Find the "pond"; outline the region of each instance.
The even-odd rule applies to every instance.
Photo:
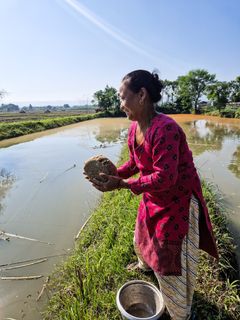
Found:
[[[0,229],[11,235],[10,241],[0,240],[1,251],[0,260],[1,277],[22,276],[35,276],[42,275],[42,278],[34,280],[0,280],[0,319],[8,318],[41,320],[40,312],[48,299],[45,292],[37,303],[36,300],[44,283],[56,264],[65,259],[74,246],[74,238],[98,202],[100,193],[92,187],[82,174],[84,161],[93,155],[104,154],[114,162],[118,159],[122,144],[125,139],[130,122],[124,118],[91,120],[73,125],[0,142]],[[238,189],[240,185],[240,120],[230,120],[212,117],[185,115],[174,116],[187,134],[188,141],[193,152],[196,165],[202,177],[216,184],[223,195],[223,200],[230,213],[229,218],[231,231],[235,236],[235,240],[239,245],[240,217],[240,202]],[[6,270],[6,264],[13,266],[16,261],[25,264],[35,262],[39,263],[22,268]],[[16,235],[26,237],[17,239]]]
[[[2,142],[2,147],[0,151],[0,172],[1,176],[0,201],[0,230],[13,235],[18,235],[39,241],[10,237],[10,242],[0,240],[1,251],[0,260],[0,265],[18,262],[28,263],[37,260],[48,259],[40,263],[18,269],[4,270],[4,266],[1,267],[1,277],[20,276],[34,276],[43,275],[44,277],[34,280],[0,280],[0,319],[8,318],[25,319],[41,319],[39,312],[44,304],[46,296],[42,296],[37,304],[36,300],[44,282],[56,263],[65,258],[74,246],[74,238],[94,207],[96,207],[100,192],[94,189],[82,174],[84,161],[93,155],[104,154],[115,163],[119,157],[122,143],[126,136],[129,123],[126,119],[97,119],[62,128]]]
[[[179,122],[180,122],[187,136],[189,145],[193,153],[195,164],[201,177],[212,183],[217,187],[215,191],[220,192],[222,198],[221,200],[228,213],[229,227],[237,245],[238,245],[237,251],[239,266],[240,264],[240,200],[239,196],[240,180],[240,119],[227,119],[212,117],[200,116],[191,121],[182,120],[181,115],[174,118]]]

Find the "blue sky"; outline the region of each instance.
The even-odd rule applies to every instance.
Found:
[[[98,90],[103,89],[107,84],[118,88],[123,75],[135,69],[145,69],[149,70],[158,69],[161,78],[173,80],[192,69],[203,68],[216,75],[219,80],[228,80],[235,79],[240,73],[240,1],[236,0],[120,0],[0,0],[0,88],[5,90],[9,93],[2,99],[2,103],[13,102],[21,105],[25,104],[68,103],[72,104],[90,101],[93,93]]]

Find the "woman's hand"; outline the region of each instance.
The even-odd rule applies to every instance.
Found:
[[[122,180],[121,178],[117,176],[107,175],[103,173],[100,173],[100,177],[102,178],[102,181],[92,178],[93,179],[88,178],[88,179],[97,190],[104,192],[111,191],[117,189],[121,187],[120,185]]]

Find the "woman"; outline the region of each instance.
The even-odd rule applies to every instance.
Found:
[[[129,189],[135,194],[143,194],[139,208],[136,222],[134,242],[136,252],[138,256],[138,263],[137,267],[146,270],[153,269],[158,280],[165,304],[172,319],[181,320],[190,318],[191,308],[197,269],[199,249],[202,249],[214,257],[218,257],[215,241],[212,232],[212,227],[202,193],[200,180],[193,162],[192,154],[188,147],[184,132],[173,119],[163,114],[157,114],[154,106],[161,98],[161,91],[163,86],[157,75],[144,70],[137,70],[128,74],[123,78],[120,89],[121,108],[132,122],[128,133],[128,143],[130,159],[118,169],[118,176],[106,176],[107,182],[92,181],[93,185],[102,192],[109,191],[119,188]],[[137,173],[141,173],[138,178],[129,178]]]

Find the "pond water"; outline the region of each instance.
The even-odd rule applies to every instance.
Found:
[[[36,300],[46,278],[51,272],[54,266],[66,257],[74,246],[74,238],[92,210],[97,205],[100,193],[94,189],[82,175],[84,161],[93,155],[104,154],[114,162],[118,159],[122,143],[125,139],[130,122],[126,119],[121,118],[113,119],[97,119],[73,125],[0,142],[0,230],[13,235],[19,235],[31,239],[22,239],[10,236],[10,241],[0,240],[0,271],[1,277],[19,276],[32,276],[43,275],[41,279],[31,280],[0,280],[0,319],[10,318],[36,320],[41,319],[40,311],[47,300],[46,292],[37,303]],[[229,212],[230,228],[235,237],[236,243],[240,244],[239,234],[240,228],[240,201],[239,197],[240,177],[240,120],[233,120],[210,117],[186,115],[175,115],[174,118],[180,123],[187,135],[189,144],[194,156],[195,162],[201,176],[215,183],[223,195],[225,204]],[[5,270],[7,264],[45,258],[48,260],[27,267],[9,270]],[[240,253],[238,248],[238,254],[240,262]]]
[[[210,182],[216,186],[216,190],[222,197],[221,202],[226,209],[229,222],[229,228],[233,236],[237,248],[236,250],[238,263],[240,267],[240,200],[239,196],[240,182],[240,119],[227,119],[214,117],[185,115],[177,115],[172,117],[179,123],[186,133],[189,145],[193,153],[195,164],[201,177]]]
[[[45,277],[35,280],[0,280],[0,319],[8,318],[36,320],[41,318],[39,311],[47,298],[44,294],[37,304],[36,300],[46,278],[59,260],[64,259],[74,245],[74,238],[92,210],[96,206],[100,193],[92,187],[82,174],[84,161],[93,155],[104,154],[114,162],[118,159],[121,148],[121,143],[126,136],[129,123],[126,119],[97,119],[62,128],[2,142],[4,148],[0,149],[0,171],[1,176],[0,201],[0,229],[8,233],[42,241],[46,243],[11,237],[9,242],[0,240],[0,265],[48,257],[47,261],[20,269],[4,270],[4,266],[1,267],[1,277],[42,275]]]

